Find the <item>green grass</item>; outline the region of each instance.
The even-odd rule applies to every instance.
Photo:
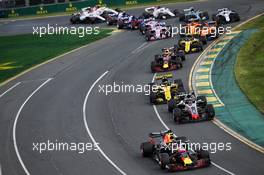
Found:
[[[36,35],[28,34],[19,35],[13,36],[1,36],[0,39],[0,83],[22,72],[31,67],[41,63],[64,53],[79,47],[111,35],[111,29],[101,29],[100,34],[96,35],[86,35],[81,38],[77,35],[47,35],[40,37]]]
[[[244,93],[245,93],[253,104],[264,114],[264,46],[264,16],[262,16],[250,22],[241,27],[240,29],[251,29],[256,28],[259,30],[253,34],[243,47],[240,50],[236,61],[235,70],[236,79]]]
[[[161,5],[163,4],[172,3],[187,2],[196,1],[198,0],[160,0],[156,2],[150,2],[134,4],[125,5],[115,6],[108,6],[111,8],[119,8],[125,10],[133,8],[137,8],[143,6]],[[47,17],[58,16],[63,16],[70,15],[73,13],[71,12],[54,12],[56,13],[52,13],[40,15],[29,15],[25,16],[13,17],[5,18],[8,19],[22,19],[39,18]]]

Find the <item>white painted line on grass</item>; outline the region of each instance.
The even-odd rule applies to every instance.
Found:
[[[97,144],[97,143],[90,130],[87,122],[86,109],[87,104],[89,96],[92,90],[97,83],[110,71],[107,71],[103,73],[92,85],[86,95],[83,105],[83,118],[85,127],[88,134],[94,144]],[[104,152],[99,146],[100,145],[97,145],[98,150],[105,159],[119,172],[121,173],[119,174],[126,175],[126,173],[111,160]]]
[[[36,89],[30,94],[21,106],[18,111],[15,118],[13,126],[13,143],[15,150],[16,154],[21,165],[24,171],[27,175],[31,175],[30,174],[23,161],[20,155],[17,144],[16,133],[16,128],[18,119],[22,110],[26,104],[35,93],[37,92],[45,85],[54,78],[50,78],[43,83]]]
[[[1,98],[7,93],[16,87],[20,84],[22,83],[20,82],[17,83],[8,89],[3,93],[0,95],[0,99]],[[1,174],[0,173],[0,175],[1,175]]]

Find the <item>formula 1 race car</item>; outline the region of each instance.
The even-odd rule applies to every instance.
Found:
[[[117,24],[117,28],[120,29],[138,29],[141,22],[141,20],[132,15],[129,15],[125,13],[121,13],[118,15]]]
[[[183,21],[187,23],[189,22],[198,21],[207,20],[209,19],[209,15],[208,12],[204,11],[196,10],[192,7],[191,7],[187,9],[182,10],[184,11],[183,12],[179,12],[179,21]]]
[[[183,38],[179,39],[178,43],[178,47],[182,50],[187,54],[188,53],[199,52],[203,50],[203,44],[201,40],[191,35],[187,35]]]
[[[173,113],[173,117],[174,121],[178,124],[182,123],[195,122],[202,121],[211,120],[215,117],[215,113],[214,108],[212,104],[207,104],[207,100],[205,96],[196,96],[193,92],[191,93],[183,93],[179,94],[172,99],[168,102],[168,111]]]
[[[227,23],[240,21],[240,17],[238,13],[234,11],[227,8],[221,8],[223,9],[218,9],[217,14],[213,14],[212,17],[212,18],[215,22],[216,20],[218,24],[225,24]]]
[[[145,35],[146,41],[150,41],[164,39],[170,38],[172,35],[172,27],[170,26],[166,26],[166,24],[161,24],[160,23],[156,24],[153,28],[150,28],[150,29],[146,31],[146,37]]]
[[[179,171],[188,170],[207,167],[210,166],[211,162],[209,152],[201,149],[193,150],[188,148],[188,141],[186,137],[176,137],[171,130],[160,132],[154,132],[149,134],[149,141],[143,142],[140,146],[140,150],[143,157],[150,157],[156,161],[160,166],[161,169],[166,169],[170,171]]]
[[[93,23],[102,22],[106,21],[106,17],[110,14],[118,14],[118,11],[105,7],[101,7],[98,5],[94,7],[86,7],[81,9],[81,11],[73,14],[72,15],[70,19],[70,21],[72,24],[79,23],[87,23],[91,24]]]
[[[176,96],[177,93],[181,92],[185,92],[185,90],[181,79],[176,79],[172,82],[167,79],[174,77],[173,76],[170,72],[169,74],[157,75],[155,78],[156,82],[154,83],[150,83],[150,96],[149,96],[151,105],[152,104],[166,104],[168,101]],[[157,82],[160,80],[161,80],[161,82]]]
[[[166,19],[174,17],[176,17],[175,13],[178,11],[176,11],[172,12],[169,8],[156,6],[154,7],[149,7],[145,9],[145,11],[142,16],[145,18],[148,18],[153,17],[157,19]]]
[[[147,19],[143,19],[140,24],[139,27],[139,29],[142,35],[146,35],[144,34],[149,30],[150,30],[156,26],[157,25],[164,25],[165,27],[165,23],[162,23],[157,21],[156,22],[154,18],[149,18]]]
[[[154,61],[151,62],[151,69],[152,73],[158,72],[162,72],[174,70],[182,68],[182,58],[178,56],[174,55],[170,55],[170,53],[169,49],[164,49],[163,54],[161,55],[155,55],[155,57]]]
[[[202,41],[203,44],[207,44],[207,40],[213,40],[219,37],[218,30],[218,26],[216,21],[212,21],[208,22],[191,22],[184,25],[183,26],[181,31],[180,34],[181,37],[185,37],[187,35],[192,35],[198,38]]]

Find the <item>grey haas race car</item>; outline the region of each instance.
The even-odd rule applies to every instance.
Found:
[[[182,123],[195,122],[201,121],[212,120],[215,116],[215,112],[214,108],[212,104],[207,104],[207,100],[205,96],[196,96],[192,91],[191,93],[187,93],[177,94],[177,96],[169,101],[168,104],[168,111],[173,113],[173,117],[174,121],[178,124]]]
[[[218,24],[224,24],[234,22],[240,21],[240,17],[238,13],[234,11],[227,8],[221,8],[223,9],[218,9],[217,14],[213,14],[212,17],[212,18],[215,22],[216,20]]]
[[[73,14],[72,15],[70,19],[70,21],[72,24],[81,23],[87,23],[89,24],[101,22],[105,22],[108,15],[111,14],[118,14],[118,11],[105,7],[96,6],[94,7],[86,7],[81,9],[81,11]]]

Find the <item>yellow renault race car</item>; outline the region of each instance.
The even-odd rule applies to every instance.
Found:
[[[201,40],[192,36],[193,35],[187,35],[183,38],[182,38],[178,41],[178,45],[181,50],[185,50],[183,51],[187,54],[188,53],[199,52],[203,50],[203,44]]]
[[[166,74],[158,75],[154,78],[156,82],[152,83],[150,83],[150,96],[149,96],[151,105],[152,104],[165,104],[171,99],[175,97],[178,93],[185,92],[185,91],[182,80],[180,79],[175,79],[173,82],[168,79],[173,77],[172,73],[168,73],[170,74]]]

